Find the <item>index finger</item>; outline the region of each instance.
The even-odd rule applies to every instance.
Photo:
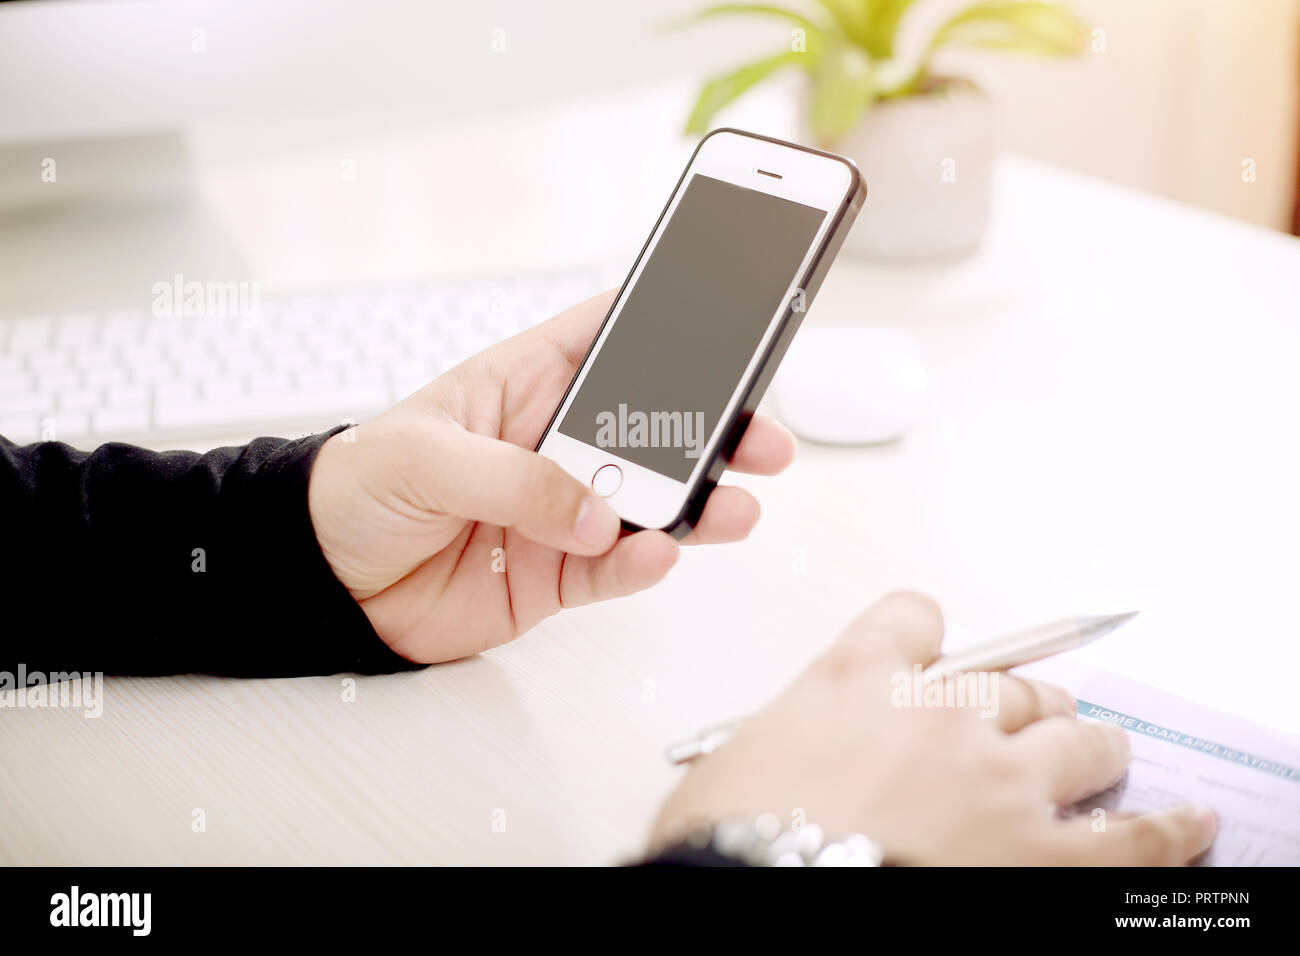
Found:
[[[618,293],[619,289],[611,289],[596,295],[565,310],[526,331],[524,335],[539,336],[552,344],[562,354],[572,370],[576,371],[600,329]]]
[[[943,614],[936,603],[927,597],[910,591],[896,591],[885,596],[856,619],[844,632],[833,647],[833,653],[849,655],[865,659],[887,659],[902,667],[909,667],[914,664],[925,666],[937,659],[944,632]]]
[[[1048,797],[1057,804],[1067,804],[1104,789],[1121,777],[1132,757],[1127,732],[1111,724],[1096,723],[1063,717],[1050,717],[1029,725],[1009,739],[1012,746],[1039,776],[1046,788]]]
[[[783,471],[792,461],[795,453],[795,440],[789,431],[774,419],[762,414],[755,414],[749,422],[745,432],[727,466],[729,470],[759,475],[776,475]]]

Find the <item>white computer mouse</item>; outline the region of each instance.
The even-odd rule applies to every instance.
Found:
[[[875,444],[897,439],[913,426],[922,413],[928,378],[913,336],[900,329],[876,324],[852,323],[805,324],[796,335],[773,383],[772,395],[777,415],[800,438],[827,444]]]

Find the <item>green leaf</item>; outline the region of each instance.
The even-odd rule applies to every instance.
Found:
[[[817,0],[830,15],[832,19],[846,37],[859,46],[867,48],[871,10],[874,0]]]
[[[982,0],[955,16],[939,29],[930,44],[928,53],[946,45],[976,46],[1046,56],[1073,55],[1084,51],[1088,37],[1088,29],[1065,4],[1048,0]]]
[[[723,16],[752,14],[784,19],[803,29],[809,33],[821,34],[821,28],[807,17],[793,10],[769,4],[731,3],[724,3],[710,6],[685,17],[674,25],[685,26],[705,20]]]
[[[877,0],[872,5],[864,39],[864,46],[874,57],[885,59],[893,56],[895,39],[901,19],[915,0]]]
[[[813,75],[809,119],[814,134],[819,142],[826,145],[833,145],[854,127],[874,98],[875,90],[870,58],[861,48],[847,44],[840,44],[827,50],[818,63]]]
[[[788,66],[808,64],[808,54],[791,51],[782,52],[748,64],[727,73],[712,78],[703,86],[687,123],[686,133],[698,135],[708,132],[714,114],[778,70]]]

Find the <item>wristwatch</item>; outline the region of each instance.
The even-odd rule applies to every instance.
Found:
[[[820,827],[811,823],[783,829],[777,817],[769,812],[754,819],[731,819],[689,828],[683,843],[694,850],[708,850],[728,860],[750,866],[881,866],[884,853],[878,844],[861,833],[832,841],[828,839]]]

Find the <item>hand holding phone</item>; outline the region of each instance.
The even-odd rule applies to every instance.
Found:
[[[426,663],[455,659],[509,641],[560,609],[623,596],[661,581],[678,556],[677,542],[654,530],[619,536],[619,522],[669,530],[680,538],[694,524],[695,532],[684,544],[743,540],[757,519],[757,503],[742,487],[721,487],[707,494],[724,467],[757,474],[776,474],[787,464],[793,451],[789,434],[773,421],[749,414],[798,322],[787,314],[800,281],[809,302],[861,195],[846,172],[845,192],[859,198],[837,208],[828,195],[815,223],[794,209],[814,238],[781,245],[789,262],[776,262],[759,234],[743,240],[747,255],[730,259],[727,287],[740,295],[769,269],[778,270],[766,316],[742,311],[721,326],[699,311],[700,299],[682,300],[695,320],[669,323],[657,348],[664,361],[646,362],[640,388],[659,381],[651,372],[687,360],[690,376],[730,362],[715,409],[696,396],[649,396],[659,407],[705,413],[703,430],[681,418],[677,454],[699,450],[685,483],[638,464],[672,491],[659,504],[663,520],[633,503],[639,483],[625,454],[654,454],[665,446],[585,447],[594,460],[574,467],[528,451],[559,437],[582,448],[582,443],[557,431],[567,410],[591,366],[595,342],[608,341],[613,316],[630,317],[630,282],[615,295],[598,296],[471,358],[377,418],[327,440],[315,460],[309,491],[310,523],[329,568],[360,605],[377,634],[400,656]],[[590,512],[593,471],[610,462],[623,462],[629,478],[598,512],[595,529],[576,530]],[[613,395],[613,420],[601,419],[616,441],[636,434],[637,419],[626,413],[620,426],[617,405],[655,410],[629,395]],[[734,304],[730,296],[710,287],[708,265],[684,271],[723,310]],[[773,162],[801,150],[772,143],[775,150],[751,180],[796,169]],[[737,162],[758,163],[742,151],[732,155],[734,175],[744,175]],[[691,330],[713,337],[711,346],[691,346]],[[645,275],[650,244],[636,266]],[[738,213],[713,210],[735,225]]]
[[[711,132],[698,146],[536,449],[607,499],[627,527],[663,529],[679,539],[692,529],[865,199],[865,184],[850,160],[733,129]]]

